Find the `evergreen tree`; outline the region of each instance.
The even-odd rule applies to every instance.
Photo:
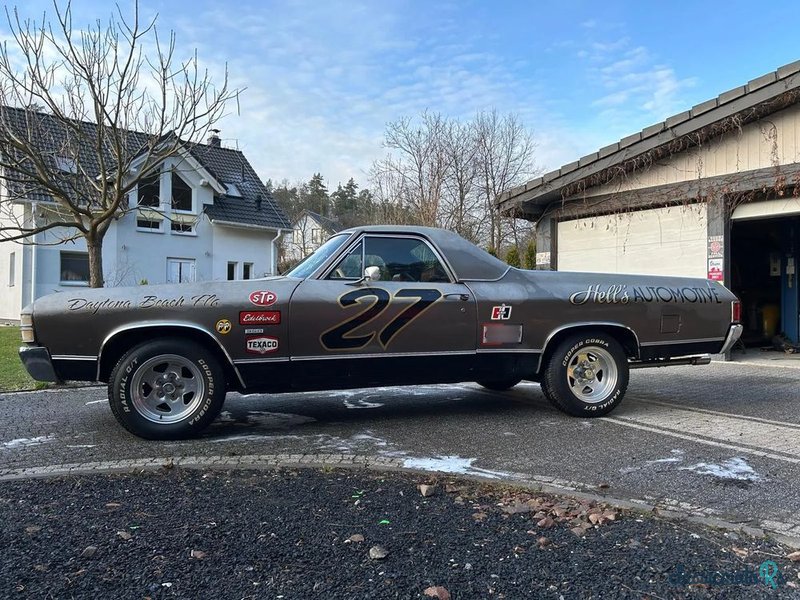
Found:
[[[506,263],[513,267],[520,268],[520,259],[519,252],[517,246],[511,246],[507,253],[506,258]]]
[[[523,258],[523,262],[524,268],[529,269],[536,269],[536,243],[535,238],[531,238],[526,245],[524,254]]]
[[[323,176],[319,173],[315,173],[309,181],[306,187],[305,207],[313,212],[326,216],[330,215],[330,200]]]

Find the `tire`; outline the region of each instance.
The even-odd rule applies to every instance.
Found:
[[[487,389],[495,391],[506,391],[517,385],[521,380],[521,378],[513,378],[513,379],[485,381],[479,381],[475,383]]]
[[[629,380],[629,370],[627,357],[622,347],[616,339],[604,332],[590,332],[570,336],[560,343],[549,358],[541,383],[542,390],[545,395],[556,408],[570,415],[584,418],[599,417],[609,413],[622,402]]]
[[[159,440],[183,439],[196,436],[218,416],[222,408],[226,392],[223,369],[210,352],[200,344],[181,339],[164,339],[143,343],[128,351],[117,363],[110,376],[108,390],[109,402],[114,416],[123,427],[133,434],[146,439]]]

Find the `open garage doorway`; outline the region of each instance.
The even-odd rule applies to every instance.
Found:
[[[742,301],[744,332],[741,340],[747,348],[769,348],[791,352],[798,346],[798,291],[797,270],[798,246],[800,239],[800,216],[775,216],[756,218],[737,219],[735,212],[731,225],[731,274],[730,287]]]

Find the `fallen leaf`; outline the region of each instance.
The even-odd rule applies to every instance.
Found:
[[[429,497],[433,495],[436,491],[436,486],[427,484],[419,484],[418,488],[420,492],[423,497]]]
[[[532,507],[527,504],[517,502],[510,506],[503,506],[502,509],[505,513],[510,514],[528,513],[532,511]]]
[[[542,536],[537,539],[537,542],[540,547],[545,547],[551,544],[551,540],[549,538]]]
[[[346,543],[357,543],[364,542],[365,540],[364,536],[360,534],[355,534],[353,535],[352,535],[343,542]]]
[[[603,489],[607,489],[611,486],[607,483],[603,482],[598,485],[598,488]]]
[[[106,503],[105,506],[107,508],[117,508],[121,506],[121,504],[116,502],[108,502],[110,503]]]
[[[205,558],[207,554],[206,552],[199,550],[193,550],[195,549],[191,550],[190,557],[193,559],[201,560]]]
[[[26,526],[25,529],[26,533],[31,534],[39,532],[42,528],[39,526]]]
[[[749,556],[749,552],[745,549],[740,548],[735,546],[734,545],[731,549],[735,554],[741,558],[746,558]]]
[[[132,539],[133,535],[125,531],[117,531],[116,534],[118,537],[125,541]]]
[[[456,485],[447,483],[449,484],[446,484],[444,489],[446,493],[450,494],[451,493],[457,493],[463,491],[464,487]]]
[[[585,535],[586,531],[583,527],[574,527],[569,530],[573,533],[573,534],[580,537],[581,536]]]
[[[555,525],[555,521],[550,517],[549,516],[542,519],[536,524],[540,527],[547,529],[552,527]]]
[[[432,586],[425,589],[422,593],[426,596],[440,600],[450,600],[451,596],[448,590],[442,586]]]
[[[477,521],[482,521],[486,519],[488,515],[484,512],[477,512],[472,514],[472,518],[476,520]]]
[[[608,509],[602,512],[602,514],[603,518],[611,521],[615,521],[617,517],[617,513],[612,510]]]
[[[95,554],[97,550],[97,546],[87,546],[82,552],[80,556],[83,558],[91,558]]]
[[[371,547],[369,551],[369,555],[370,559],[377,560],[381,560],[387,557],[389,553],[387,549],[379,545]]]
[[[793,562],[797,562],[800,561],[800,551],[796,551],[789,554],[788,554],[786,558]]]
[[[592,513],[594,514],[589,514],[588,517],[589,521],[593,524],[597,524],[601,522],[602,520],[602,516],[598,514]]]

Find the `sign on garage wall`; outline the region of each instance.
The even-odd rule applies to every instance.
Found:
[[[720,235],[716,236],[708,236],[708,270],[707,279],[715,281],[724,281],[724,237]]]

